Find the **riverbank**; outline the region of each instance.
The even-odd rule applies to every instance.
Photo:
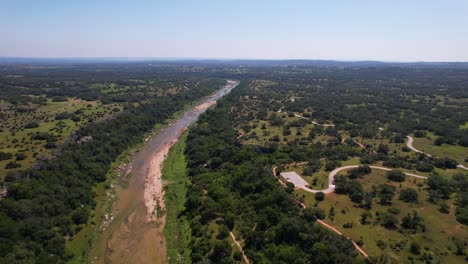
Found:
[[[216,92],[185,107],[163,123],[156,126],[151,133],[144,136],[141,143],[128,150],[112,165],[122,170],[110,170],[106,181],[105,188],[97,186],[96,190],[100,188],[107,191],[97,191],[98,196],[96,199],[97,205],[87,226],[67,245],[67,250],[75,256],[69,263],[167,263],[165,240],[163,233],[165,219],[148,219],[148,215],[158,212],[162,218],[165,218],[163,198],[164,192],[160,174],[162,163],[170,147],[190,124],[215,101],[233,89],[239,83],[229,80],[224,87]],[[150,197],[157,201],[153,207],[148,207],[144,197],[145,188],[147,193],[153,193]]]
[[[191,233],[189,223],[185,216],[178,216],[185,208],[186,195],[189,182],[187,174],[186,158],[184,153],[186,146],[186,139],[189,132],[185,131],[177,142],[171,149],[163,165],[162,178],[165,183],[164,188],[165,192],[166,224],[164,230],[164,234],[166,238],[167,252],[170,263],[191,263],[190,258],[189,244]]]
[[[131,164],[134,157],[144,146],[146,141],[154,136],[167,127],[181,116],[183,112],[179,111],[163,123],[156,124],[152,131],[144,136],[141,142],[129,148],[120,154],[118,158],[111,164],[110,169],[106,175],[106,181],[98,184],[93,188],[96,195],[96,206],[91,215],[87,225],[67,243],[66,249],[73,257],[67,263],[71,264],[92,263],[96,260],[92,253],[98,248],[105,248],[105,245],[96,245],[101,233],[112,227],[112,222],[116,220],[113,214],[112,207],[117,198],[117,192],[118,188],[125,187],[128,183],[128,179],[132,177],[131,170]]]

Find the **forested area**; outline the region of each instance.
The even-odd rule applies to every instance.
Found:
[[[269,149],[277,159],[273,162],[278,165],[280,171],[294,171],[301,175],[311,189],[319,190],[328,188],[328,176],[332,170],[347,165],[362,166],[334,177],[335,192],[324,197],[296,190],[295,197],[307,205],[319,208],[326,221],[348,234],[371,255],[372,261],[385,263],[390,262],[425,262],[450,261],[456,263],[466,258],[466,193],[464,187],[468,181],[468,173],[457,164],[468,164],[468,154],[464,139],[468,136],[467,124],[468,94],[465,86],[466,70],[389,68],[376,68],[346,69],[297,67],[293,68],[274,68],[275,73],[258,74],[248,82],[248,88],[239,90],[237,100],[229,112],[233,127],[237,130],[240,143],[255,149]],[[415,152],[406,146],[407,135],[414,136],[417,148],[422,147],[432,155]],[[393,170],[387,174],[369,168],[368,165],[384,167]],[[404,173],[423,175],[427,180],[406,177]],[[246,69],[250,71],[260,72],[264,69]]]
[[[234,98],[238,97],[248,88],[244,82],[225,99],[221,101],[215,110],[209,111],[201,117],[198,123],[188,134],[187,152],[189,174],[192,184],[188,192],[186,211],[192,230],[192,261],[197,262],[208,259],[215,263],[231,263],[235,260],[240,261],[241,255],[233,253],[230,245],[229,232],[233,231],[245,239],[244,251],[253,263],[357,263],[357,254],[351,242],[318,226],[315,221],[320,213],[314,208],[300,209],[293,195],[280,186],[272,175],[271,166],[282,158],[275,155],[275,148],[263,148],[240,144],[237,139],[237,133],[233,127],[233,118],[229,113],[231,108],[237,103]]]
[[[141,141],[144,134],[150,131],[158,123],[162,122],[176,112],[183,109],[186,105],[215,91],[222,85],[224,80],[188,80],[192,85],[174,93],[151,97],[146,96],[145,101],[133,106],[111,119],[89,123],[80,128],[72,135],[72,139],[61,146],[55,158],[38,162],[33,168],[7,175],[4,184],[8,193],[0,201],[0,263],[59,263],[71,258],[65,252],[65,240],[78,232],[83,224],[87,223],[89,213],[95,204],[92,188],[96,183],[104,181],[111,162],[124,150]],[[74,96],[86,98],[86,93],[79,89],[60,89],[60,83],[54,82],[55,90],[62,92],[53,96]],[[3,82],[2,89],[6,89],[4,100],[13,100],[18,89],[11,89]],[[44,87],[44,83],[32,81],[27,91],[19,97],[27,97],[35,86]],[[47,97],[51,96],[48,89],[38,88],[39,94],[45,93]],[[87,77],[80,75],[82,79]]]
[[[189,103],[216,90],[228,78],[241,80],[241,84],[209,111],[203,114],[187,136],[186,155],[189,180],[185,209],[179,216],[189,220],[191,232],[189,247],[191,262],[234,263],[242,262],[242,254],[234,243],[232,236],[236,237],[250,261],[254,263],[459,263],[467,259],[468,175],[460,165],[468,166],[468,71],[464,65],[375,65],[293,62],[240,62],[121,63],[48,65],[0,65],[0,116],[6,117],[0,131],[0,160],[9,173],[3,184],[9,192],[0,201],[0,262],[23,263],[56,263],[71,259],[65,250],[65,242],[82,228],[95,204],[92,186],[103,181],[111,163],[123,150],[142,141],[144,134]],[[272,174],[273,167],[278,166],[278,172],[294,171],[307,182],[309,189],[323,190],[329,187],[328,175],[335,169],[348,164],[355,167],[336,174],[333,193],[307,193],[281,178],[288,188],[284,188]],[[317,219],[333,225],[370,254],[368,261],[356,251],[351,241],[320,226]],[[37,156],[36,149],[50,150],[53,156],[36,160],[33,168],[13,166]],[[425,152],[417,152],[407,146],[407,136],[414,137],[414,147]],[[68,109],[43,113],[66,102]],[[372,166],[384,167],[391,171],[371,170]],[[31,114],[35,122],[23,117]],[[303,210],[298,203],[304,203],[308,208]],[[417,174],[419,178],[409,177],[408,173]]]

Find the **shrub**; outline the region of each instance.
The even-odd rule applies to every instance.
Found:
[[[421,252],[421,248],[419,244],[415,241],[414,240],[411,244],[410,248],[410,252],[415,255],[419,255]]]
[[[392,203],[393,198],[395,194],[395,189],[397,189],[393,186],[385,184],[381,185],[379,185],[378,190],[378,196],[380,200],[380,204],[383,205],[391,205]]]
[[[323,201],[325,197],[325,194],[322,192],[316,192],[314,196],[316,201]]]
[[[24,127],[26,129],[36,128],[39,127],[39,123],[36,121],[31,121],[27,123],[26,123]]]
[[[445,202],[443,201],[439,203],[439,210],[441,213],[448,214],[450,211],[450,206]]]
[[[27,157],[26,156],[24,153],[16,153],[15,155],[15,159],[18,161],[23,160]]]
[[[417,202],[418,200],[418,196],[417,191],[411,188],[407,188],[402,190],[401,190],[399,198],[401,200],[408,203],[411,202]]]
[[[0,160],[8,160],[12,158],[12,154],[10,153],[8,153],[0,151]]]
[[[64,112],[56,114],[55,119],[56,120],[60,120],[69,119],[71,116],[71,114],[66,112]]]
[[[387,213],[380,213],[379,216],[382,227],[383,226],[388,229],[395,229],[399,221],[398,220],[393,214]]]
[[[5,167],[5,169],[12,169],[21,167],[21,165],[17,163],[11,161],[7,163]]]
[[[406,179],[406,175],[401,171],[397,170],[392,170],[387,173],[387,178],[392,181],[398,182],[402,182]]]

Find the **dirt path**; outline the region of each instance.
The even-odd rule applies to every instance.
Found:
[[[408,134],[407,139],[408,137],[407,147],[414,151],[415,152],[423,154],[429,157],[431,157],[433,156],[429,154],[419,150],[414,147],[413,146],[414,139],[410,136]]]
[[[243,259],[246,264],[250,264],[250,262],[248,258],[245,254],[241,245],[240,246],[240,242],[237,241],[236,238],[232,232],[230,232],[230,235],[234,242],[237,246],[240,252],[242,253]]]
[[[406,146],[415,152],[423,154],[429,157],[433,157],[432,155],[424,152],[415,148],[413,145],[414,139],[410,136],[409,135],[407,136],[408,140]],[[457,167],[458,168],[465,170],[468,170],[468,167],[467,167],[462,164],[458,164]]]
[[[332,124],[321,124],[315,121],[308,118],[302,116],[298,114],[294,114],[294,116],[305,120],[310,120],[312,124],[325,127],[333,127],[336,125]]]
[[[317,222],[326,228],[334,232],[339,235],[343,236],[352,242],[354,246],[364,257],[368,258],[368,255],[355,241],[350,238],[346,236],[336,228],[331,225],[326,223],[323,221],[319,219],[317,219]],[[277,173],[277,167],[276,165],[273,169],[273,173],[276,178],[282,183],[282,182],[278,176]],[[307,206],[303,203],[297,200],[294,200],[303,208],[307,208]],[[285,185],[282,186],[286,187]]]

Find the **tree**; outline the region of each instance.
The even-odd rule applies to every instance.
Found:
[[[303,208],[303,213],[304,217],[307,221],[314,222],[318,219],[325,219],[326,215],[325,216],[325,212],[323,209],[316,207],[309,207],[304,209]]]
[[[216,263],[220,263],[229,256],[232,250],[232,249],[228,240],[224,239],[225,240],[219,240],[215,242],[213,250],[209,257],[212,262]]]
[[[439,204],[439,210],[441,213],[448,214],[450,211],[450,207],[445,201],[441,201]]]
[[[426,131],[418,130],[414,132],[414,137],[419,138],[425,137],[427,134],[427,132]]]
[[[15,155],[15,159],[18,161],[20,161],[26,159],[26,155],[23,153],[16,153]]]
[[[287,182],[286,185],[286,191],[289,193],[293,193],[295,188],[294,184],[290,182]]]
[[[370,218],[372,218],[372,214],[368,211],[364,211],[361,215],[361,221],[360,219],[361,224],[366,225],[371,223]]]
[[[370,167],[367,165],[362,165],[357,168],[352,169],[348,171],[348,177],[352,179],[360,178],[365,175],[370,173],[371,171]]]
[[[215,237],[220,240],[226,239],[229,235],[230,230],[229,229],[226,225],[220,225],[218,229],[219,231],[217,236]]]
[[[328,160],[325,165],[325,170],[327,171],[331,171],[340,166],[341,163],[337,160]]]
[[[380,213],[379,216],[381,223],[382,226],[389,229],[395,229],[398,223],[398,220],[394,214],[388,213],[383,212],[385,213]]]
[[[22,165],[15,162],[11,161],[9,162],[5,165],[5,169],[12,169],[22,167],[20,166]]]
[[[349,183],[349,179],[346,176],[342,175],[337,175],[339,176],[335,176],[333,184],[335,185],[335,192],[338,194],[347,194],[349,190],[348,188]]]
[[[364,189],[360,183],[354,180],[351,180],[348,186],[349,190],[348,189],[348,194],[352,202],[359,204],[361,203],[364,197],[365,193]]]
[[[421,248],[419,244],[415,241],[413,241],[410,246],[410,252],[415,255],[419,255],[421,250]]]
[[[387,184],[383,184],[378,186],[378,196],[380,200],[380,204],[382,205],[386,205],[388,206],[392,204],[393,196],[394,198],[396,188],[393,186]]]
[[[465,135],[459,139],[458,143],[459,145],[464,147],[468,147],[468,135]]]
[[[447,158],[435,158],[434,161],[434,165],[439,168],[444,169],[454,169],[457,167],[458,163],[456,160],[449,158],[445,157]]]
[[[378,148],[377,152],[380,153],[384,153],[382,154],[388,155],[389,149],[388,145],[380,144],[378,147]]]
[[[0,161],[4,160],[8,160],[12,158],[12,154],[11,153],[7,153],[2,151],[0,151]]]
[[[457,221],[465,225],[468,225],[468,206],[463,207],[459,206],[458,206],[455,213]]]
[[[416,232],[418,230],[420,230],[424,232],[426,228],[422,218],[420,217],[416,211],[413,211],[413,215],[408,214],[402,219],[402,223],[401,226],[406,229],[413,230],[411,231]]]
[[[320,201],[319,202],[324,200],[325,196],[326,195],[322,192],[316,192],[314,196],[316,201]]]
[[[321,163],[320,159],[311,159],[307,164],[304,169],[304,174],[307,175],[311,175],[316,172],[322,167],[322,163]]]
[[[430,190],[429,189],[430,200],[434,202],[438,202],[437,197],[439,197],[443,199],[449,199],[450,197],[451,190],[450,189],[450,182],[444,177],[436,173],[434,173],[429,176],[425,182],[428,186]]]
[[[411,188],[407,188],[402,190],[401,190],[400,194],[399,199],[405,202],[410,203],[410,202],[413,203],[418,201],[418,196],[417,191]]]
[[[72,220],[73,220],[75,224],[79,225],[80,224],[85,224],[88,218],[88,214],[89,214],[88,210],[85,208],[78,208],[72,215]]]
[[[406,176],[402,171],[398,170],[392,170],[387,172],[387,178],[392,181],[398,182],[402,182],[405,181]]]

